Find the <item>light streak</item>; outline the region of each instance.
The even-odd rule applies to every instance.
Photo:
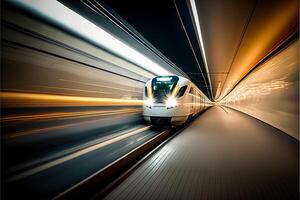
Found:
[[[102,47],[116,54],[157,75],[167,75],[171,74],[170,72],[133,48],[127,44],[103,29],[75,12],[57,1],[53,0],[10,0],[20,6],[33,12],[71,31],[76,33]]]
[[[43,134],[47,132],[51,132],[55,131],[64,130],[69,128],[84,127],[84,126],[87,127],[96,123],[104,123],[104,121],[107,121],[112,120],[118,118],[120,118],[125,115],[127,116],[133,114],[137,113],[136,112],[126,113],[118,113],[114,112],[116,113],[103,114],[99,114],[95,117],[107,116],[104,118],[99,118],[91,120],[78,122],[76,123],[70,122],[69,124],[59,125],[55,125],[50,127],[40,128],[36,128],[24,131],[15,132],[10,134],[4,135],[3,134],[2,138],[8,140],[18,138],[18,137],[31,136],[35,134]],[[83,118],[86,116],[80,116]],[[92,116],[88,116],[86,117],[90,117]],[[109,116],[111,117],[106,117]]]
[[[151,127],[147,126],[122,135],[116,137],[99,143],[80,150],[71,154],[47,163],[41,165],[17,175],[9,179],[9,181],[13,181],[18,180],[23,178],[37,173],[45,170],[63,163],[76,158],[83,155],[91,152],[106,146],[124,139],[150,129],[150,128]]]
[[[128,113],[134,113],[141,112],[142,108],[131,108],[133,109],[128,109],[110,110],[90,111],[69,112],[50,112],[41,114],[37,114],[23,115],[0,117],[1,122],[10,122],[8,123],[15,122],[26,122],[36,120],[53,120],[61,118],[66,119],[84,117],[93,117],[97,116],[110,115]]]
[[[108,98],[90,97],[74,96],[60,95],[50,94],[28,93],[6,92],[0,92],[0,97],[3,107],[47,107],[45,106],[53,107],[58,106],[56,107],[75,106],[119,106],[130,105],[134,106],[134,105],[138,106],[143,104],[143,100],[127,99]]]
[[[193,16],[197,31],[198,38],[200,43],[200,47],[202,55],[202,56],[204,60],[205,68],[208,75],[209,73],[209,71],[206,56],[204,45],[201,29],[200,22],[199,24],[199,19],[195,2],[194,0],[190,0],[191,7]],[[210,77],[209,75],[207,76],[209,80],[210,87],[211,89],[211,84]]]

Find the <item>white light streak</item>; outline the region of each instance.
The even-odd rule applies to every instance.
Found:
[[[121,57],[126,59],[147,70],[157,75],[170,75],[171,73],[167,70],[136,50],[131,47],[127,44],[112,35],[100,27],[89,21],[72,10],[65,6],[59,2],[54,0],[10,0],[13,2],[40,15],[53,22],[62,26],[67,29],[72,31],[102,47],[116,54]]]
[[[206,55],[205,51],[204,46],[202,35],[201,29],[199,21],[199,19],[196,6],[195,1],[196,0],[190,0],[191,7],[193,16],[195,23],[197,31],[198,38],[200,43],[200,47],[201,51],[204,61],[206,72],[209,74],[208,66],[207,62]],[[211,84],[210,79],[210,77],[208,74],[209,84]],[[210,87],[211,89],[211,86]]]

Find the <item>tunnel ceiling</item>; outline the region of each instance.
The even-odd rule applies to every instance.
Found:
[[[94,22],[97,21],[97,15],[94,14],[96,9],[100,14],[112,15],[124,24],[128,23],[128,25],[155,47],[160,52],[179,68],[209,97],[211,97],[208,79],[198,43],[195,30],[189,10],[188,5],[186,1],[173,0],[155,1],[144,1],[128,0],[124,1],[116,0],[86,1],[77,1],[59,0],[85,17],[88,18]]]
[[[209,82],[201,54],[200,48],[198,44],[196,34],[189,9],[188,1],[176,0],[152,1],[146,1],[128,0],[124,1],[114,0],[106,0],[101,1],[103,6],[108,6],[115,11],[132,26],[162,53],[188,75],[191,80],[210,98],[210,94]]]
[[[299,16],[298,5],[298,0],[288,0],[284,1],[280,0],[229,0],[225,1],[221,0],[195,0],[205,48],[206,56],[212,87],[212,92],[215,99],[220,100],[230,92],[243,77],[275,50],[286,40],[291,36],[298,32],[298,20]]]
[[[117,19],[126,23],[139,34],[153,45],[160,52],[186,73],[189,78],[209,97],[218,101],[228,94],[239,82],[243,78],[256,66],[265,59],[285,41],[291,36],[298,32],[298,20],[299,14],[298,7],[298,0],[289,0],[285,1],[279,0],[230,0],[226,1],[220,0],[195,0],[204,46],[208,68],[208,72],[206,71],[197,36],[195,25],[192,16],[190,1],[185,0],[142,1],[130,0],[122,1],[118,0],[78,1],[72,1],[62,0],[81,14],[95,21],[95,16],[87,15],[88,12],[93,13],[97,9],[105,10],[106,14],[112,15]]]

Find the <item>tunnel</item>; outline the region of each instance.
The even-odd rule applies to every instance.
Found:
[[[108,0],[2,0],[1,5],[1,102],[1,198],[6,199],[74,199],[137,200],[141,199],[158,200],[190,200],[194,199],[221,200],[276,200],[299,200],[299,0],[176,0],[128,1]]]

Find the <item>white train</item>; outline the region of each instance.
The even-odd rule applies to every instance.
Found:
[[[160,76],[153,78],[146,83],[143,97],[144,101],[143,110],[143,116],[145,121],[153,125],[166,126],[173,126],[180,125],[184,123],[191,118],[209,106],[210,101],[192,82],[187,79],[183,77],[177,76]]]

